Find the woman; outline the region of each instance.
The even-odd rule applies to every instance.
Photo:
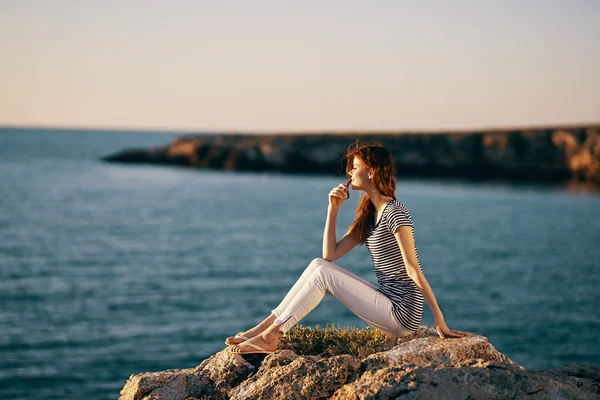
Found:
[[[256,326],[227,339],[225,343],[232,346],[228,349],[236,354],[257,353],[271,353],[277,350],[280,336],[316,307],[327,293],[337,298],[359,317],[372,326],[393,337],[402,337],[412,333],[418,328],[422,315],[424,297],[434,316],[434,327],[441,338],[466,336],[468,334],[450,330],[446,324],[432,291],[421,269],[414,241],[414,226],[408,210],[395,196],[396,185],[394,164],[388,150],[379,143],[359,145],[356,141],[354,148],[351,144],[345,157],[347,161],[346,171],[353,190],[361,190],[365,192],[357,207],[355,220],[350,226],[346,234],[336,244],[336,216],[341,205],[348,197],[348,187],[342,184],[330,191],[328,210],[323,239],[323,258],[316,258],[311,262],[280,304],[266,319]],[[332,262],[353,249],[358,244],[366,244],[374,263],[379,287],[340,267]]]

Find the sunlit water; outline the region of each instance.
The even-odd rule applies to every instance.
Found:
[[[174,136],[168,134],[121,132],[17,131],[0,129],[0,398],[116,398],[131,373],[193,367],[225,346],[222,340],[261,321],[276,306],[312,259],[320,257],[329,190],[344,180],[339,177],[223,172],[162,166],[103,163],[98,158],[124,148],[167,144]],[[570,362],[600,363],[600,240],[600,195],[579,194],[542,186],[406,180],[399,178],[396,195],[411,211],[421,265],[450,328],[484,334],[497,349],[528,369],[548,369]],[[334,298],[327,295],[321,304],[299,323],[304,326],[335,324],[359,327],[367,325]],[[335,262],[376,284],[372,262],[365,246],[359,246]],[[343,205],[338,218],[338,239],[350,225],[358,196],[354,191],[350,200]],[[432,326],[431,311],[425,306],[422,324]]]

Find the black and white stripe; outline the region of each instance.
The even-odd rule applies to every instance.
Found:
[[[392,301],[394,316],[401,326],[412,332],[418,328],[422,318],[423,303],[424,299],[415,283],[408,275],[399,245],[393,233],[398,226],[406,225],[413,228],[413,241],[414,239],[414,224],[406,206],[396,199],[392,199],[385,207],[378,223],[370,222],[367,233],[366,244],[375,266],[375,271],[379,285],[378,290]]]

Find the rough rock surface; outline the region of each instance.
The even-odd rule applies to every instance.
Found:
[[[441,340],[433,328],[422,327],[404,342],[387,351],[372,354],[362,359],[346,354],[329,357],[314,355],[299,355],[288,349],[281,349],[270,355],[242,355],[230,353],[225,349],[213,355],[194,368],[131,375],[122,390],[120,400],[147,399],[381,399],[407,398],[412,399],[432,398],[457,399],[600,399],[600,366],[571,363],[549,371],[527,371],[494,348],[485,337],[472,333],[465,337]]]
[[[469,179],[494,179],[514,181],[585,182],[600,186],[600,126],[545,128],[441,133],[409,133],[283,134],[255,135],[231,134],[191,135],[175,138],[169,145],[162,147],[127,149],[101,159],[107,161],[169,164],[201,168],[208,168],[247,171],[279,171],[289,173],[308,173],[343,174],[345,165],[342,158],[349,145],[357,139],[361,142],[369,140],[379,140],[391,151],[395,161],[398,175],[405,177],[429,176],[438,178],[445,177],[457,177]]]

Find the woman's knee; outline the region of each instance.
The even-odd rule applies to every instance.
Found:
[[[328,261],[322,258],[315,258],[315,260],[314,258],[309,266],[313,272],[316,271],[320,271],[321,273],[329,271],[338,271],[342,268],[330,261]]]
[[[337,272],[341,268],[333,263],[322,258],[314,258],[305,270],[309,275],[309,279],[313,279],[319,276],[324,277],[322,276],[327,276]]]
[[[315,269],[320,265],[320,261],[318,260],[322,260],[319,258],[314,258],[304,270],[310,273],[314,272]]]
[[[316,258],[311,261],[311,263],[307,266],[306,270],[313,272],[319,269],[327,268],[331,267],[331,262],[326,260],[322,258]]]

